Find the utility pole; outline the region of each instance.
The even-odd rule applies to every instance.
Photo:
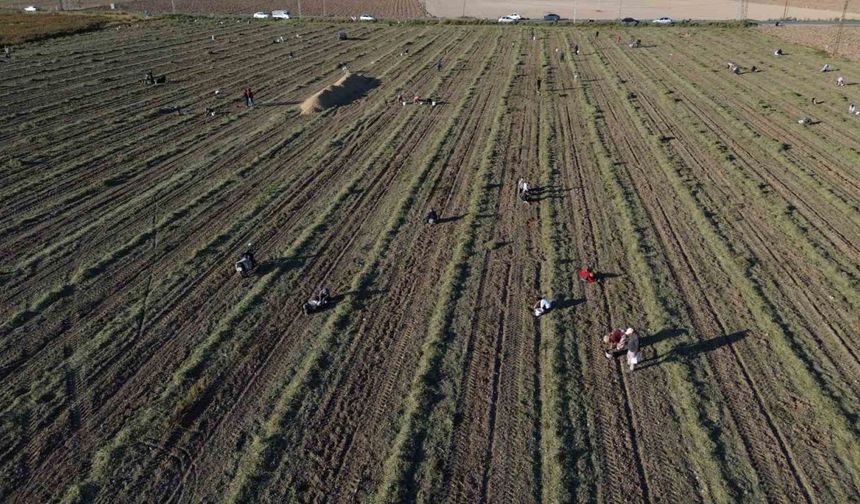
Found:
[[[622,19],[622,0],[619,0],[618,9],[618,18],[619,20]]]
[[[845,1],[836,36],[836,40],[835,40],[833,53],[837,58],[839,55],[839,50],[843,33],[845,19],[848,5],[850,0],[845,0]]]
[[[303,17],[302,16],[301,0],[298,0],[298,6],[299,14],[299,18]]]
[[[463,0],[462,16],[460,16],[465,18],[466,14],[466,0]]]
[[[748,4],[747,0],[738,0],[738,19],[742,21],[747,19],[748,15]]]
[[[175,16],[176,12],[175,0],[171,0],[172,10],[172,12]]]
[[[787,19],[787,14],[789,6],[789,0],[785,0],[785,3],[784,10],[782,18],[783,20]]]
[[[323,0],[323,17],[326,17],[326,0]]]
[[[577,0],[574,0],[573,4],[573,22],[574,26],[576,24],[577,14]]]
[[[747,18],[747,4],[746,0],[738,0],[738,18],[742,21]]]

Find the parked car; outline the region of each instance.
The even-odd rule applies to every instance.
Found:
[[[376,18],[368,14],[361,14],[363,15],[359,16],[359,20],[364,21],[374,21],[377,19]]]
[[[499,18],[498,21],[500,23],[515,23],[518,21],[517,20],[511,17],[506,15]]]
[[[518,14],[514,13],[512,14],[511,14],[508,16],[517,21],[519,21],[523,19],[523,17]]]
[[[560,20],[562,18],[558,15],[553,13],[549,13],[543,16],[544,21],[550,21],[555,22]]]
[[[661,18],[654,19],[651,23],[658,24],[673,24],[673,20],[669,17],[659,17]]]
[[[266,12],[257,12],[253,14],[253,18],[260,19],[265,19],[270,18],[270,14]]]
[[[26,12],[34,12],[38,11],[38,7],[34,6],[30,5],[32,6],[28,6],[23,9]]]
[[[630,25],[630,24],[634,25],[638,25],[639,21],[631,17],[626,17],[621,20],[621,23],[626,25]]]
[[[271,17],[275,19],[291,19],[291,17],[289,11],[281,10],[276,10],[271,12]]]

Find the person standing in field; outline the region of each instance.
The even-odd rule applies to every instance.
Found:
[[[437,63],[436,68],[437,68],[437,72],[441,72],[443,64],[443,60],[440,58]]]
[[[244,96],[246,104],[246,107],[252,107],[255,105],[254,100],[254,95],[252,90],[249,86],[249,88],[245,89],[243,96]]]
[[[634,371],[636,365],[641,361],[640,342],[638,333],[635,332],[629,333],[633,329],[629,328],[626,333],[627,337],[627,363],[630,371]]]

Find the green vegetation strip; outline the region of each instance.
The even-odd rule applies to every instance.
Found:
[[[274,284],[286,273],[285,268],[278,268],[259,280],[251,291],[238,302],[226,317],[220,320],[214,331],[195,347],[193,352],[173,374],[173,378],[157,400],[158,404],[172,405],[172,411],[181,411],[194,403],[205,387],[203,369],[210,368],[224,357],[216,353],[217,348],[230,341],[234,351],[240,343],[233,340],[238,336],[249,337],[250,333],[236,334],[237,326],[249,317],[254,307],[260,306],[263,299],[271,296]],[[283,254],[289,257],[304,256],[330,227],[331,217],[344,207],[347,202],[353,198],[358,188],[366,182],[368,169],[383,168],[382,163],[386,156],[391,157],[392,153],[386,148],[378,151],[353,172],[352,176],[327,207],[315,213],[316,219],[309,225]],[[157,415],[154,408],[149,408],[123,428],[110,445],[103,448],[97,453],[88,478],[78,485],[88,492],[92,492],[101,485],[111,469],[117,465],[128,443],[140,438],[147,426],[168,419]],[[406,127],[392,127],[389,134],[380,141],[380,145],[393,146],[395,139],[406,134]],[[410,107],[400,117],[398,124],[408,124],[420,108]],[[381,109],[392,106],[386,100],[379,100],[373,108],[365,114],[365,118],[379,113]],[[430,59],[438,57],[438,50]],[[79,492],[80,488],[73,488],[72,492]],[[344,133],[340,138],[345,138],[349,133]],[[435,84],[441,86],[441,80]]]
[[[240,463],[237,475],[231,483],[227,498],[228,502],[247,502],[259,499],[260,483],[266,480],[266,467],[270,467],[283,453],[287,438],[283,431],[289,428],[302,400],[318,383],[321,375],[327,366],[328,357],[338,342],[358,336],[357,328],[353,323],[358,321],[364,301],[358,296],[354,296],[351,302],[341,304],[327,320],[318,338],[312,345],[296,372],[281,393],[263,427],[263,436],[255,436],[249,451]],[[350,287],[352,291],[361,292],[370,288],[380,273],[379,268],[390,251],[390,247],[401,228],[408,223],[408,216],[415,206],[420,192],[433,168],[438,165],[444,145],[457,131],[467,104],[474,99],[475,86],[482,73],[477,73],[466,94],[460,100],[455,111],[438,133],[420,167],[410,181],[409,186],[395,206],[398,210],[392,213],[370,252],[365,266],[354,279]],[[499,41],[498,37],[495,42],[496,48]],[[495,47],[489,54],[495,53]]]
[[[401,427],[394,441],[393,448],[383,467],[383,480],[372,499],[377,502],[401,502],[404,497],[403,493],[417,469],[422,441],[430,426],[428,421],[431,411],[440,399],[437,395],[440,368],[451,338],[450,330],[460,293],[470,275],[469,263],[475,251],[478,233],[482,226],[479,217],[489,201],[492,190],[487,188],[492,178],[495,147],[501,136],[503,119],[507,112],[507,99],[512,88],[517,66],[516,60],[511,66],[507,79],[507,89],[496,105],[494,119],[481,163],[473,184],[484,189],[473,192],[463,226],[468,230],[465,238],[459,242],[451,261],[443,274],[437,304],[428,329],[428,335],[422,348],[422,354],[409,395],[405,402]]]
[[[611,154],[604,142],[608,141],[598,129],[598,124],[607,125],[602,112],[591,102],[586,108],[588,115],[598,121],[588,121],[589,133],[596,149],[597,163],[605,185],[612,193],[612,207],[620,210],[618,224],[622,235],[631,238],[624,241],[627,249],[626,258],[632,272],[631,281],[639,294],[649,327],[674,327],[679,310],[673,299],[661,293],[675,291],[664,275],[655,275],[655,272],[666,270],[665,266],[657,267],[649,263],[647,250],[652,248],[642,230],[649,228],[648,219],[632,190],[626,188],[613,164]],[[687,450],[703,496],[715,502],[732,502],[734,492],[730,489],[738,484],[727,468],[722,465],[718,443],[703,426],[719,422],[719,417],[705,422],[708,412],[721,412],[725,407],[707,408],[701,401],[706,397],[696,391],[689,370],[683,363],[667,362],[663,367],[663,374],[670,386],[674,399],[671,403],[685,439],[690,445],[678,448]],[[604,81],[611,82],[611,76],[604,73]],[[587,102],[589,94],[583,90]],[[750,471],[749,478],[755,473]]]
[[[204,387],[201,376],[204,367],[211,364],[217,348],[234,337],[234,326],[247,316],[249,311],[269,295],[272,287],[287,271],[279,268],[260,279],[245,297],[234,306],[227,317],[220,320],[214,331],[195,347],[194,351],[174,373],[171,381],[162,393],[158,403],[174,405],[172,409],[176,411],[192,403]],[[292,257],[304,255],[329,227],[332,216],[342,209],[365,179],[367,169],[379,163],[379,155],[369,158],[362,169],[355,170],[352,179],[332,199],[329,205],[316,214],[316,218],[312,225],[304,229],[290,247],[284,252],[285,256]],[[143,411],[140,416],[126,424],[110,446],[102,448],[96,455],[89,477],[81,485],[87,487],[100,484],[125,450],[125,445],[141,436],[146,425],[167,419],[159,417],[153,407]],[[388,145],[403,132],[398,128],[393,128],[381,144]]]
[[[587,484],[586,478],[593,473],[592,468],[578,465],[575,454],[576,450],[591,451],[591,447],[587,445],[587,425],[572,425],[569,409],[574,405],[567,388],[572,377],[567,364],[566,353],[577,350],[567,348],[568,344],[578,345],[565,337],[570,333],[569,320],[558,313],[555,317],[541,318],[541,401],[543,410],[541,432],[542,476],[542,498],[544,502],[572,502],[585,495],[577,493],[578,486]],[[551,197],[549,206],[539,208],[542,214],[545,210],[548,215],[540,217],[542,247],[545,257],[546,267],[541,268],[541,289],[552,299],[559,299],[573,292],[569,283],[569,271],[565,271],[559,257],[559,250],[570,245],[560,228],[564,225],[564,217],[560,212],[558,200]],[[546,92],[541,94],[540,109],[540,130],[539,163],[541,170],[541,187],[554,187],[560,174],[552,147],[558,148],[556,126],[551,113],[556,113],[560,105],[553,100],[555,93]],[[549,57],[547,43],[544,37],[542,52],[542,80],[549,86]],[[580,403],[577,408],[585,408]]]
[[[826,453],[828,457],[836,456],[841,466],[849,475],[848,486],[860,484],[860,452],[856,448],[857,437],[853,434],[858,420],[843,415],[837,400],[821,390],[829,388],[816,379],[814,370],[798,351],[797,347],[781,322],[782,318],[755,279],[748,275],[744,264],[736,260],[736,254],[724,239],[680,179],[665,153],[657,158],[659,167],[669,182],[678,200],[686,207],[697,229],[705,239],[722,270],[729,274],[730,282],[741,296],[754,318],[757,328],[769,335],[769,356],[760,355],[752,360],[773,363],[775,355],[782,362],[780,375],[789,382],[781,385],[790,387],[811,403],[816,412],[815,421],[822,432],[828,432],[834,451]],[[808,451],[805,446],[790,442],[782,432],[786,428],[785,419],[793,416],[776,415],[771,411],[783,409],[782,404],[773,398],[753,389],[765,407],[765,414],[775,420],[776,434],[785,440],[789,453],[798,448],[811,457],[821,456],[817,451]],[[662,147],[657,136],[649,135],[643,124],[636,123],[643,138],[648,139],[655,152],[660,152]],[[809,478],[801,468],[797,466],[797,473],[808,494],[813,495]],[[743,369],[747,369],[746,359],[738,352],[736,356]],[[637,114],[629,102],[623,100],[632,115]],[[793,463],[803,463],[796,455],[792,455]],[[842,500],[846,495],[832,495],[835,500]]]

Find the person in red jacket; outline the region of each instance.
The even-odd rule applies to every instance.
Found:
[[[579,271],[579,276],[581,280],[586,282],[590,284],[596,283],[598,280],[596,275],[593,270],[593,268],[589,266]]]

